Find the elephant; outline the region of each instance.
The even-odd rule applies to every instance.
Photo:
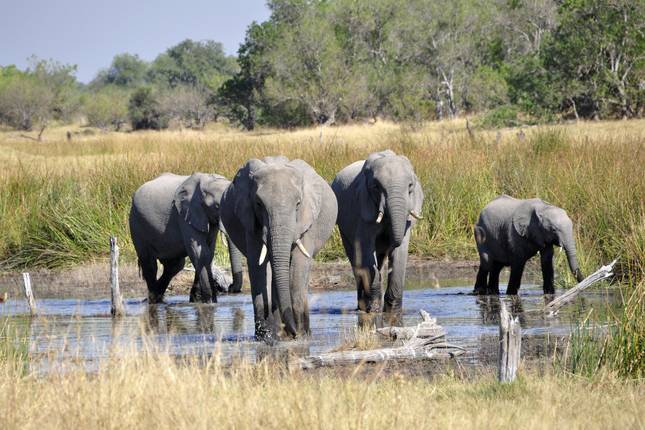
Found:
[[[142,185],[133,195],[129,221],[131,236],[138,258],[138,265],[148,288],[148,303],[160,303],[172,278],[184,268],[185,256],[189,257],[195,269],[195,277],[190,293],[190,302],[217,302],[217,290],[226,291],[225,286],[215,284],[211,269],[211,265],[214,255],[217,234],[222,229],[220,223],[220,202],[222,194],[231,182],[222,176],[213,174],[195,173],[190,176],[181,176],[170,173],[165,173]],[[240,292],[243,280],[241,254],[228,238],[233,283],[228,288],[229,293]],[[163,273],[157,280],[157,259],[163,264]]]
[[[313,258],[330,236],[334,227],[337,214],[337,202],[329,184],[315,172],[311,166],[302,160],[290,160],[283,156],[249,160],[240,169],[222,197],[221,215],[224,226],[234,244],[246,256],[251,286],[255,321],[255,337],[272,344],[281,334],[292,338],[309,332],[309,314],[307,297],[309,274]],[[282,324],[285,331],[279,332]]]
[[[338,200],[339,209],[337,222],[345,252],[353,268],[357,290],[358,309],[367,312],[396,312],[401,311],[411,229],[422,218],[421,213],[424,195],[421,185],[409,160],[389,150],[370,154],[366,160],[357,161],[342,169],[337,175],[331,185]],[[388,273],[387,288],[383,298],[381,290],[381,272],[386,255],[388,259]]]
[[[573,224],[566,211],[536,198],[524,200],[501,194],[484,207],[474,228],[475,239],[480,258],[480,264],[474,290],[474,294],[499,294],[499,273],[503,267],[510,266],[511,271],[506,293],[515,296],[519,290],[525,263],[539,252],[541,260],[541,267],[543,278],[543,290],[545,294],[554,294],[553,246],[561,246],[565,251],[571,271],[579,282],[584,279],[577,262],[576,247],[573,231]]]

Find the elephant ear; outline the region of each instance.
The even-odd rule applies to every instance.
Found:
[[[301,236],[310,229],[318,217],[322,206],[322,186],[324,181],[313,169],[309,164],[302,160],[293,160],[287,164],[303,174],[303,198],[300,205],[299,222],[299,235]]]
[[[210,199],[210,196],[205,196],[201,186],[202,179],[205,175],[199,173],[195,173],[179,186],[175,193],[174,200],[175,207],[182,219],[194,228],[202,232],[208,232],[209,228],[209,221],[206,213],[205,202],[204,198]]]
[[[519,235],[534,243],[541,248],[545,247],[545,242],[542,231],[541,219],[540,216],[541,208],[529,202],[524,202],[514,211],[512,219],[513,226]]]
[[[253,176],[255,172],[266,166],[266,163],[257,159],[250,159],[238,172],[233,181],[235,199],[234,204],[234,213],[247,231],[253,231],[255,228],[255,214],[253,206],[253,195],[255,188]]]
[[[365,222],[370,223],[376,221],[378,214],[378,207],[379,203],[375,201],[371,194],[370,185],[370,180],[371,172],[364,167],[364,168],[359,175],[359,179],[356,190],[356,197],[359,203],[361,219]]]

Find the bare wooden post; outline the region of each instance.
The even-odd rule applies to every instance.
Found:
[[[25,298],[26,298],[29,308],[31,316],[37,316],[37,309],[36,305],[35,300],[31,286],[30,273],[22,273],[23,278]]]
[[[117,244],[117,238],[113,236],[110,239],[111,270],[110,274],[111,288],[111,315],[117,317],[125,314],[123,299],[120,291],[118,273],[119,248]]]
[[[517,317],[513,318],[509,312],[504,301],[500,300],[500,341],[498,371],[498,378],[500,382],[512,382],[515,378],[520,359],[521,339],[521,326]]]

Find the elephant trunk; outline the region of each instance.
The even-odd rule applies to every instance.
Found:
[[[405,187],[399,186],[394,186],[388,191],[387,200],[387,208],[390,220],[392,243],[394,247],[400,246],[403,241],[405,234],[409,211],[407,207],[407,202],[406,198],[407,194]]]
[[[269,239],[270,259],[274,286],[277,297],[271,300],[277,300],[282,320],[285,326],[285,331],[290,335],[296,337],[296,326],[294,318],[292,304],[290,288],[290,261],[294,235],[294,229],[289,226],[285,226],[279,221],[276,220],[270,224],[269,235]]]
[[[584,277],[579,268],[577,257],[575,241],[572,232],[564,234],[560,238],[560,245],[564,248],[567,258],[570,270],[574,275],[579,283],[584,279]]]

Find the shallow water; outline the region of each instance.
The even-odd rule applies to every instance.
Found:
[[[356,294],[354,290],[311,292],[310,297],[311,336],[297,341],[281,342],[273,348],[254,340],[253,311],[250,294],[220,296],[217,305],[191,305],[186,296],[169,297],[166,304],[149,306],[141,300],[126,300],[127,316],[114,321],[109,314],[110,300],[38,300],[40,318],[27,318],[28,311],[24,301],[9,301],[0,305],[0,315],[11,316],[28,334],[29,350],[34,358],[42,357],[38,364],[40,371],[49,368],[52,355],[58,363],[67,358],[79,359],[89,369],[116,346],[144,348],[147,342],[151,342],[175,355],[220,353],[223,360],[231,361],[243,357],[251,363],[268,354],[274,355],[286,352],[303,356],[327,351],[336,347],[360,324],[382,324],[382,316],[367,315],[356,311]],[[468,352],[462,360],[468,363],[483,364],[496,355],[498,330],[499,297],[472,297],[470,281],[455,282],[460,286],[432,288],[417,281],[404,291],[403,325],[414,325],[419,321],[418,310],[425,309],[446,329],[448,341],[466,348]],[[520,317],[523,335],[523,350],[537,356],[548,354],[549,339],[568,335],[592,308],[603,309],[617,304],[619,291],[612,289],[598,289],[586,291],[572,304],[565,306],[556,317],[547,317],[541,312],[546,300],[540,288],[534,285],[522,285],[519,297],[510,300],[512,313]]]

